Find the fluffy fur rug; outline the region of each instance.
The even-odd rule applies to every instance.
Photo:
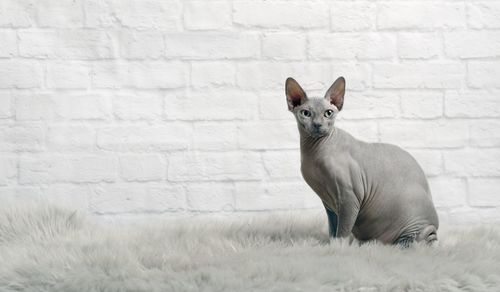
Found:
[[[200,215],[195,218],[150,220],[137,224],[108,224],[54,207],[37,207],[9,208],[0,210],[0,291],[250,291],[500,291],[500,229],[496,227],[458,227],[440,228],[439,243],[433,247],[417,246],[407,249],[370,244],[360,246],[343,241],[327,242],[326,217],[322,212],[307,216],[299,212],[276,215],[255,214],[238,218],[209,218]]]

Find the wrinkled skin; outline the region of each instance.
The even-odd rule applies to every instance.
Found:
[[[308,98],[295,80],[288,78],[286,85],[287,102],[290,110],[296,117],[300,135],[301,163],[301,172],[306,182],[321,198],[329,216],[330,228],[330,236],[347,237],[352,233],[359,241],[376,240],[385,243],[406,246],[415,241],[431,242],[437,239],[438,219],[432,200],[429,187],[424,173],[416,161],[409,153],[394,145],[379,143],[366,143],[356,139],[346,132],[334,127],[334,119],[342,108],[345,88],[345,81],[341,76],[328,91],[324,98]]]

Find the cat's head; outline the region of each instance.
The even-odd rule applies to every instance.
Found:
[[[345,86],[345,78],[339,77],[330,87],[323,98],[308,98],[305,92],[293,78],[287,78],[285,85],[286,96],[287,100],[288,108],[295,116],[298,124],[306,133],[315,138],[321,137],[327,135],[333,131],[334,123],[336,117],[338,113],[342,108],[344,100]]]

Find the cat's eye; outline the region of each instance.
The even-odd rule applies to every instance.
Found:
[[[334,111],[332,110],[327,110],[324,112],[324,116],[328,118],[332,117],[334,113]]]
[[[301,115],[303,115],[305,117],[309,117],[311,116],[311,112],[307,110],[302,110],[300,111]]]

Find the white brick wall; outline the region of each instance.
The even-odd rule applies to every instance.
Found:
[[[301,179],[298,135],[293,117],[287,112],[283,87],[285,77],[294,76],[311,95],[322,95],[337,76],[346,76],[348,88],[344,110],[337,124],[362,140],[396,143],[412,153],[428,175],[434,198],[442,218],[458,222],[499,220],[500,205],[500,2],[487,0],[417,1],[237,0],[192,1],[170,0],[67,0],[62,1],[2,0],[0,6],[0,198],[43,198],[59,204],[100,214],[200,212],[231,212],[281,209],[322,208],[319,200]]]

